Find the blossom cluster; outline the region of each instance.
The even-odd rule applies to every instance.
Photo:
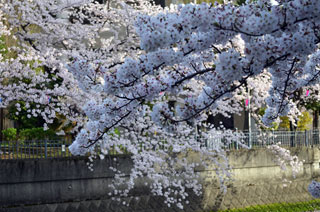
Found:
[[[268,149],[276,156],[275,161],[280,167],[283,171],[286,171],[287,169],[286,165],[288,164],[291,165],[293,178],[296,178],[296,176],[302,169],[303,165],[303,161],[300,161],[297,156],[291,156],[290,151],[286,149],[279,146],[279,144],[274,144],[269,146],[268,145]]]

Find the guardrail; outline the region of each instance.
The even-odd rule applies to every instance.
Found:
[[[72,143],[61,140],[45,140],[41,141],[0,141],[0,159],[30,159],[53,158],[58,158],[73,157],[68,148]],[[302,146],[311,147],[320,145],[320,130],[311,130],[309,131],[272,131],[264,132],[266,131],[242,132],[244,135],[239,137],[240,142],[250,148],[264,148],[269,145],[275,144],[279,144],[284,147],[293,147]],[[216,139],[214,138],[203,142],[199,137],[199,145],[203,146],[209,149],[214,149],[214,145],[219,145],[228,143],[224,138]],[[243,148],[240,143],[234,142],[226,145],[226,149],[239,149]],[[111,151],[111,153],[116,155],[117,151]],[[129,154],[125,150],[123,154]]]
[[[58,140],[54,141],[50,140],[44,140],[42,141],[0,141],[0,159],[33,159],[50,158],[73,157],[68,148],[70,142]]]
[[[246,132],[242,132],[243,136],[239,136],[240,142],[249,148],[264,148],[269,145],[275,144],[279,144],[283,147],[297,147],[301,146],[310,147],[320,145],[320,130],[311,130],[307,131],[260,131]],[[206,144],[207,147],[213,146],[217,142],[223,143],[227,143],[223,138],[221,139],[212,139],[211,141],[207,141]],[[243,148],[239,143],[235,142],[228,144],[226,148],[229,149],[238,149]]]

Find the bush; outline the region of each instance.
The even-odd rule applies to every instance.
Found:
[[[51,130],[51,129],[44,131],[43,128],[39,127],[41,128],[37,128],[25,129],[21,130],[19,136],[21,141],[22,140],[54,140],[59,138],[60,137],[56,135],[55,131]]]
[[[14,128],[7,128],[9,129],[2,130],[2,134],[4,135],[4,140],[7,141],[13,141],[17,140],[17,130]]]

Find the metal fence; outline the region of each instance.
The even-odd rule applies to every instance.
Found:
[[[51,141],[53,140],[46,140],[42,141],[0,141],[0,159],[32,159],[51,158],[70,157],[73,155],[69,151],[68,147],[70,142],[63,141],[59,140]]]
[[[312,147],[320,144],[320,130],[312,130],[310,131],[266,131],[242,132],[242,136],[239,137],[239,142],[228,143],[225,139],[213,139],[205,141],[201,140],[200,145],[204,146],[209,149],[213,149],[215,145],[227,144],[227,149],[238,149],[245,148],[239,143],[241,143],[250,148],[264,148],[269,145],[275,144],[279,144],[284,147],[296,147],[301,146]],[[45,140],[43,141],[0,141],[0,159],[31,159],[52,158],[73,157],[68,148],[71,143],[61,140],[51,141],[53,140]],[[117,154],[116,151],[109,151],[113,154]],[[125,150],[123,154],[128,154]]]
[[[316,146],[320,144],[320,130],[311,130],[309,131],[255,131],[250,133],[248,132],[243,132],[243,136],[239,138],[242,143],[250,148],[263,148],[269,145],[275,144],[279,144],[280,146],[287,147],[297,147],[301,146],[310,147]],[[242,147],[235,142],[228,145],[228,149],[238,149]]]

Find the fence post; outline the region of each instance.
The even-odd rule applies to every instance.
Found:
[[[19,143],[20,142],[16,141],[16,153],[15,155],[13,150],[13,159],[18,159],[19,155]]]
[[[274,138],[275,134],[274,133],[274,129],[272,129],[272,138],[273,142],[272,142],[274,145]]]
[[[318,128],[317,131],[316,130],[318,138],[317,141],[317,145],[319,145],[320,141],[320,130]]]
[[[313,134],[313,130],[309,130],[308,133],[308,135],[310,139],[310,146],[313,147],[313,141],[314,137]]]
[[[47,158],[47,140],[45,140],[45,158]]]
[[[239,141],[237,139],[236,144],[236,150],[240,149],[239,148],[238,145]],[[236,127],[236,136],[238,136],[238,129]]]
[[[305,130],[305,146],[308,147],[308,141],[307,134],[307,130]]]

